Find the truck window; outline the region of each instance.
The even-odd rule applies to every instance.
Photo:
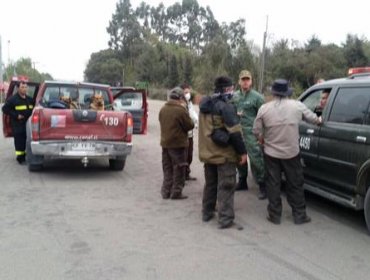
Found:
[[[112,109],[111,108],[111,106],[108,93],[107,90],[98,89],[90,88],[79,88],[78,91],[79,97],[79,102],[84,109],[89,108],[89,106],[91,102],[91,98],[93,95],[94,94],[102,94],[102,95],[104,99],[104,105],[106,110]]]
[[[122,94],[115,100],[121,103],[121,105],[120,107],[124,109],[141,109],[143,106],[143,94],[140,92],[129,92]]]
[[[108,91],[103,89],[97,89],[88,87],[62,86],[56,85],[54,86],[48,86],[45,91],[43,97],[42,102],[43,106],[48,106],[48,102],[60,100],[62,98],[70,98],[70,101],[76,103],[76,108],[83,109],[89,109],[91,101],[91,97],[95,94],[102,94],[104,101],[104,105],[107,110],[111,109],[110,99],[109,98]]]
[[[368,109],[370,101],[370,88],[340,88],[335,98],[328,121],[345,123],[360,124],[364,124],[364,119],[367,114]]]
[[[27,92],[28,93],[26,93],[29,97],[34,98],[34,94],[35,95],[38,88],[38,84],[37,86],[32,84],[27,83],[27,88],[28,86]],[[13,90],[12,96],[13,95],[15,95],[18,91],[19,85],[16,85]]]
[[[44,93],[43,98],[43,102],[47,102],[55,100],[59,100],[60,94],[59,87],[55,86],[50,86],[48,87],[47,87]]]
[[[302,100],[303,103],[313,112],[318,105],[320,100],[320,95],[322,91],[323,90],[318,90],[311,93]]]

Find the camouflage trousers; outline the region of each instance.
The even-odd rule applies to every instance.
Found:
[[[226,225],[234,220],[234,195],[236,180],[236,163],[225,163],[217,165],[213,164],[204,164],[205,180],[205,184],[203,192],[202,207],[202,212],[203,216],[207,215],[211,215],[215,212],[216,203],[217,201],[218,215],[218,220],[220,225]]]
[[[243,131],[244,142],[246,146],[247,151],[250,165],[253,176],[257,183],[263,183],[265,180],[265,171],[263,153],[261,148],[256,138],[253,134],[251,130],[245,131]],[[238,171],[240,177],[248,177],[248,163],[243,166],[238,165]]]
[[[186,159],[186,148],[162,148],[162,159],[163,177],[163,181],[161,191],[162,197],[167,198],[170,196],[176,196],[181,195],[183,188],[185,184],[185,172],[187,164]]]

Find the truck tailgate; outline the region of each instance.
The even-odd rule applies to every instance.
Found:
[[[62,109],[64,110],[43,108],[40,112],[39,121],[40,119],[40,140],[60,140],[64,139],[69,140],[98,140],[123,141],[126,136],[127,130],[127,120],[128,114],[124,112],[106,111],[78,110]]]

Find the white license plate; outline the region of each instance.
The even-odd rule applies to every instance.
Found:
[[[92,143],[86,142],[88,143],[73,143],[71,147],[71,150],[76,151],[94,151],[95,149],[95,145],[96,144]]]

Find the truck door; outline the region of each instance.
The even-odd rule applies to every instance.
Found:
[[[361,86],[342,86],[335,94],[328,116],[321,127],[319,145],[319,165],[328,182],[335,182],[335,187],[334,192],[345,194],[350,194],[354,192],[357,173],[360,167],[366,160],[370,158],[370,126],[368,113],[370,101],[370,87]]]
[[[19,85],[20,83],[20,79],[16,78],[13,78],[13,79],[10,83],[6,96],[5,102],[11,97],[16,94],[17,94]],[[4,137],[13,137],[13,135],[10,123],[10,117],[7,115],[3,114],[2,116],[3,126],[3,133]],[[33,98],[35,104],[35,102],[36,97],[40,84],[38,83],[30,82],[26,81],[28,86],[28,88],[27,95]],[[22,80],[25,81],[23,78]]]
[[[114,101],[113,106],[114,110],[121,111],[127,111],[131,113],[133,117],[134,124],[133,131],[134,134],[147,134],[148,105],[147,100],[147,91],[143,89],[124,88],[120,91],[114,95]]]
[[[306,180],[314,180],[320,173],[320,169],[318,165],[318,143],[320,128],[320,126],[301,121],[299,125],[299,142],[301,158],[302,164],[304,168],[304,175]],[[323,89],[317,89],[312,91],[305,94],[300,100],[303,103],[312,111],[314,112],[320,100],[320,96]]]

